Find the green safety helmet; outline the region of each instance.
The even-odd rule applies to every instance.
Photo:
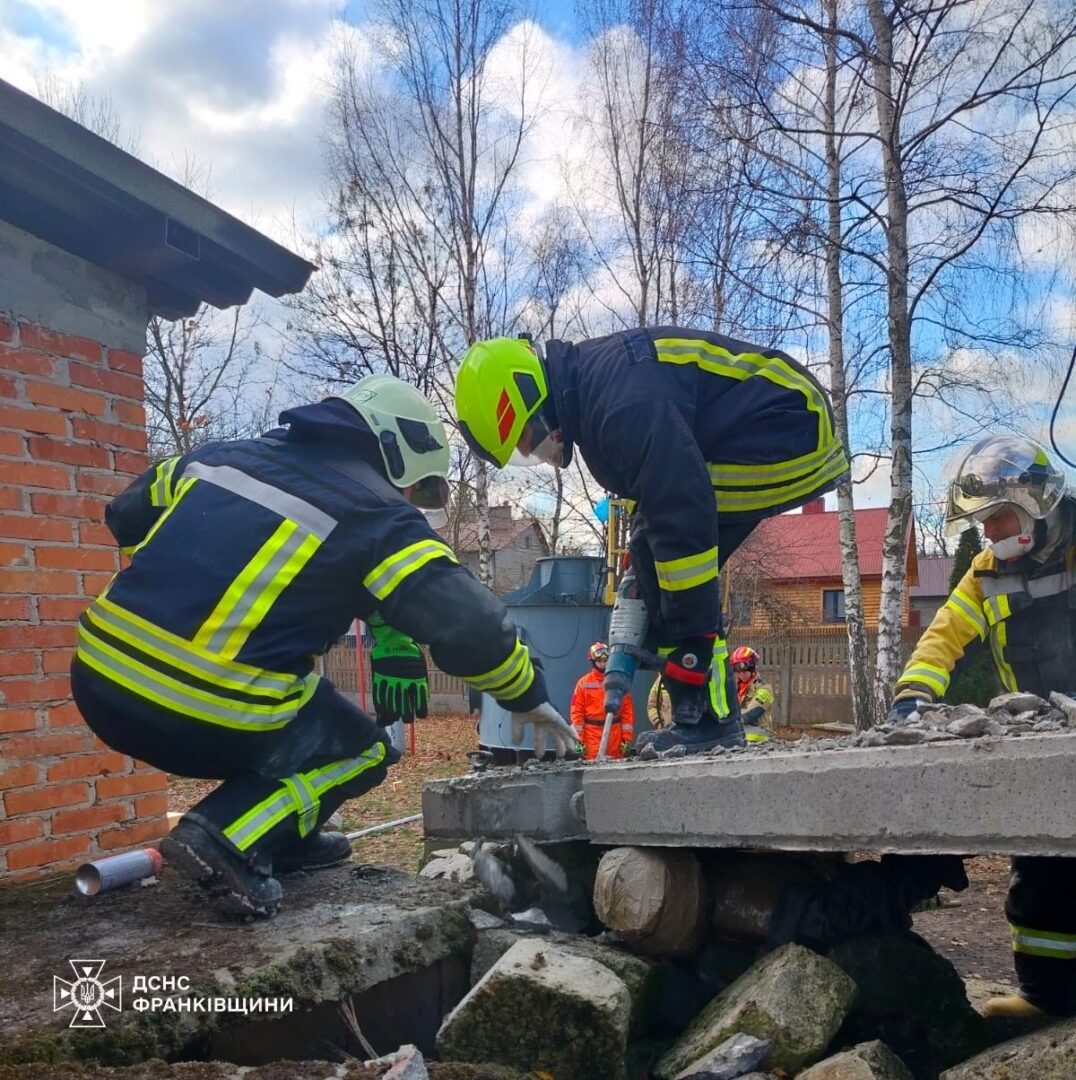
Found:
[[[953,464],[945,523],[946,535],[955,535],[975,522],[983,522],[1003,507],[1011,507],[1017,514],[1024,534],[1032,534],[1035,521],[1045,520],[1060,503],[1066,488],[1064,476],[1052,464],[1044,449],[1031,439],[1014,435],[1000,435],[983,438]]]
[[[449,493],[447,478],[450,461],[446,429],[430,403],[418,389],[389,374],[372,374],[364,377],[338,396],[359,413],[377,440],[388,478],[395,487],[404,489],[415,485],[409,501],[421,509],[438,509],[447,505]]]
[[[562,445],[541,414],[541,406],[549,396],[548,383],[541,359],[534,345],[526,338],[502,337],[476,343],[469,348],[460,365],[455,385],[455,406],[461,432],[468,446],[475,455],[499,468],[512,465],[561,464]]]

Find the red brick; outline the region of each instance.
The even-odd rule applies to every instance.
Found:
[[[0,621],[11,620],[26,620],[30,618],[30,603],[28,598],[10,597],[0,598]]]
[[[142,401],[144,397],[144,385],[140,376],[72,362],[69,366],[69,376],[72,384],[97,390],[136,401]]]
[[[21,544],[0,543],[0,566],[19,567],[25,567],[29,565],[29,555],[27,547]]]
[[[73,522],[28,516],[0,515],[0,537],[33,540],[64,541],[72,542],[74,538]]]
[[[84,413],[96,416],[104,415],[107,401],[102,395],[85,390],[72,388],[51,383],[28,382],[26,386],[27,398],[35,404],[74,413]]]
[[[82,523],[78,526],[80,543],[116,548],[116,539],[105,524],[92,523]]]
[[[0,733],[6,733],[32,731],[38,727],[38,715],[35,709],[0,709]],[[0,744],[1,753],[3,744]]]
[[[42,822],[40,818],[22,818],[13,820],[0,822],[0,845],[7,845],[35,838],[42,834]]]
[[[47,777],[50,782],[54,781],[96,776],[113,773],[123,773],[128,765],[128,758],[124,754],[114,751],[100,753],[88,754],[68,758],[48,767]]]
[[[112,497],[121,493],[129,486],[130,481],[128,477],[112,472],[103,473],[91,472],[80,472],[77,476],[77,490],[105,495]]]
[[[22,511],[25,507],[25,494],[21,489],[15,488],[0,488],[0,510],[17,510]]]
[[[91,548],[51,547],[40,546],[35,549],[36,565],[42,569],[105,570],[115,571],[116,567],[116,552],[103,549]]]
[[[147,438],[144,429],[78,417],[71,420],[74,438],[98,444],[105,444],[137,451],[145,449]],[[0,410],[0,423],[2,423],[3,410]]]
[[[115,370],[123,371],[141,378],[143,361],[141,354],[115,349],[109,349],[107,356],[108,367]]]
[[[38,599],[38,614],[43,622],[54,621],[76,621],[89,604],[89,598],[43,598]]]
[[[73,595],[78,593],[78,582],[75,574],[67,572],[0,569],[0,593],[22,595],[42,594],[61,595]]]
[[[140,404],[118,400],[113,402],[113,413],[116,419],[122,422],[140,427],[145,427],[146,416],[144,407]]]
[[[83,495],[66,495],[40,492],[31,494],[31,508],[34,513],[60,517],[71,517],[99,521],[103,520],[106,501],[102,499]]]
[[[83,594],[88,597],[93,598],[97,597],[105,590],[112,580],[114,573],[82,573],[81,578],[81,585]]]
[[[61,840],[50,840],[35,844],[29,844],[9,849],[7,853],[7,864],[9,871],[38,866],[56,864],[86,852],[90,845],[91,837],[87,835],[67,837]]]
[[[14,340],[14,328],[13,324],[4,319],[0,319],[0,343],[6,342],[10,342]]]
[[[170,797],[166,794],[153,794],[135,800],[134,807],[136,816],[141,817],[164,814],[168,811]]]
[[[131,453],[116,451],[114,455],[114,467],[117,472],[137,476],[145,472],[148,467],[148,459],[145,453]]]
[[[0,696],[7,704],[23,704],[42,703],[59,700],[70,696],[69,680],[64,678],[11,680],[0,683]]]
[[[93,340],[66,334],[30,323],[22,323],[20,327],[20,341],[24,346],[53,354],[57,356],[94,362],[100,361],[103,353],[100,343]]]
[[[9,406],[0,408],[0,427],[23,431],[23,430],[63,436],[67,434],[66,418],[61,414],[44,410],[33,410]]]
[[[34,674],[37,669],[37,652],[0,652],[0,676],[27,675]]]
[[[97,781],[96,790],[98,799],[103,801],[109,799],[127,795],[167,791],[167,778],[164,772],[155,771],[101,779]]]
[[[43,438],[29,438],[29,450],[32,457],[42,460],[54,461],[91,468],[109,468],[109,453],[105,448],[73,443],[67,441]]]
[[[49,728],[66,727],[84,724],[84,721],[76,705],[72,701],[63,705],[50,707],[48,711],[48,724]]]
[[[10,792],[4,796],[5,807],[9,817],[57,807],[69,806],[87,801],[90,797],[90,789],[84,781],[48,786],[39,786],[27,791]]]
[[[129,811],[125,803],[113,803],[104,805],[97,805],[70,811],[60,811],[52,816],[51,831],[53,835],[78,832],[128,820]]]
[[[25,349],[9,348],[0,348],[0,366],[7,370],[44,378],[50,378],[55,376],[56,364],[52,358],[42,353]]]
[[[97,843],[102,849],[109,850],[121,847],[134,845],[161,838],[168,833],[167,821],[165,818],[156,818],[126,826],[109,829],[98,834]]]
[[[87,730],[58,733],[39,734],[10,738],[3,743],[4,758],[11,760],[36,760],[40,758],[85,751],[89,744]]]
[[[62,465],[42,464],[23,461],[0,461],[0,484],[15,484],[25,487],[43,487],[62,490],[69,490],[71,486],[71,471]]]
[[[0,790],[25,787],[36,783],[38,776],[38,765],[34,763],[25,763],[20,765],[9,767],[0,773]]]
[[[19,391],[18,386],[13,378],[4,375],[0,375],[0,397],[14,400],[19,397]]]
[[[77,641],[77,627],[73,625],[47,626],[35,625],[0,627],[0,649],[37,648],[54,648],[74,646]]]
[[[16,457],[20,458],[24,457],[26,448],[24,438],[22,435],[12,432],[2,432],[0,435],[0,455],[8,457]]]
[[[42,665],[41,670],[45,675],[67,673],[70,668],[72,657],[72,651],[68,649],[59,649],[55,650],[48,650],[40,653]]]

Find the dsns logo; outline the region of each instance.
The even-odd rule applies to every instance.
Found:
[[[100,960],[73,959],[69,961],[76,978],[70,982],[54,975],[54,1013],[69,1007],[75,1009],[69,1028],[104,1028],[106,1024],[101,1012],[103,1006],[120,1012],[122,1001],[122,984],[119,975],[107,981],[101,981],[100,974],[107,961]]]

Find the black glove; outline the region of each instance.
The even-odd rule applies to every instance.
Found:
[[[758,705],[741,714],[741,720],[743,724],[751,725],[762,719],[765,712],[764,706]]]
[[[900,726],[908,722],[909,717],[923,704],[927,703],[929,699],[921,696],[912,695],[901,698],[893,702],[886,719],[886,723],[895,726]]]

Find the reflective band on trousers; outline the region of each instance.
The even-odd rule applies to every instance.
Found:
[[[382,763],[386,754],[386,745],[379,741],[357,757],[342,760],[283,780],[280,788],[224,829],[224,834],[240,851],[245,851],[276,825],[293,813],[299,816],[300,821],[316,822],[321,797],[332,788],[340,786]],[[309,824],[305,833],[300,830],[300,836],[305,836],[313,826]]]
[[[383,600],[389,595],[409,576],[436,558],[446,558],[455,564],[458,560],[448,545],[431,539],[414,543],[392,554],[372,569],[363,579],[363,585],[376,599]]]
[[[1061,960],[1069,960],[1076,959],[1076,934],[1070,934],[1026,928],[1010,924],[1014,952]]]
[[[654,560],[659,586],[666,591],[680,591],[690,589],[716,579],[718,572],[718,548],[715,546],[694,554],[671,560]]]
[[[714,649],[710,672],[710,681],[709,692],[711,708],[717,718],[723,718],[730,713],[727,692],[727,667],[728,651],[727,644],[722,638],[716,638],[714,645]]]

